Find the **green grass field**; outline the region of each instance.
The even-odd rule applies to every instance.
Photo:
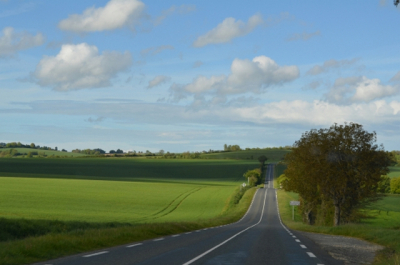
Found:
[[[390,171],[391,172],[387,175],[391,178],[398,177],[400,177],[400,167],[396,166],[392,166],[394,167],[389,167]]]
[[[249,189],[237,205],[232,201],[241,183],[245,182],[243,175],[247,170],[258,167],[258,161],[217,160],[183,160],[112,158],[25,159],[3,158],[0,162],[0,264],[25,264],[90,250],[213,226],[229,223],[240,219],[247,209],[256,189]]]
[[[130,223],[145,222],[190,221],[213,218],[221,214],[227,200],[239,185],[238,181],[210,182],[191,184],[156,182],[137,182],[90,180],[52,179],[30,178],[16,178],[0,177],[0,217],[11,218],[43,219],[50,220],[100,222],[126,222]]]
[[[65,156],[72,157],[80,157],[87,156],[84,154],[68,152],[57,151],[49,150],[45,150],[29,148],[0,148],[0,152],[5,151],[7,151],[11,149],[15,149],[16,150],[20,153],[25,153],[34,152],[43,153],[48,156],[52,156],[52,155],[56,156],[65,157]]]

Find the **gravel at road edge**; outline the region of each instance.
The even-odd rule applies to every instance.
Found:
[[[379,245],[362,240],[350,237],[330,235],[314,233],[295,231],[307,237],[313,241],[323,249],[329,253],[332,257],[338,260],[342,261],[347,265],[353,265],[370,264],[373,262],[376,252],[384,248],[384,247]]]

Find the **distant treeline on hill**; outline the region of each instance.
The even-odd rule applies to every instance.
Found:
[[[28,144],[23,144],[19,142],[11,142],[9,143],[0,143],[0,148],[28,148],[44,150],[51,150],[58,151],[58,149],[56,146],[54,149],[50,147],[45,146],[35,145],[34,143]],[[67,152],[67,150],[63,149],[61,151]]]
[[[103,150],[99,148],[95,149],[86,149],[82,150],[78,149],[72,150],[73,153],[78,153],[90,155],[98,155],[107,153]]]
[[[283,146],[278,147],[274,147],[258,148],[260,147],[254,148],[247,148],[243,149],[238,145],[230,145],[224,144],[224,149],[223,151],[227,152],[232,151],[238,151],[247,150],[245,151],[254,150],[291,150],[292,148],[292,146],[287,146],[281,147]],[[220,151],[216,151],[210,150],[210,154],[212,152],[218,152]]]

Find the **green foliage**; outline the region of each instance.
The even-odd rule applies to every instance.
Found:
[[[245,178],[247,179],[250,186],[254,186],[258,184],[261,184],[261,171],[258,167],[257,169],[249,170],[242,176]]]
[[[284,174],[282,174],[277,178],[277,182],[276,180],[278,187],[281,187],[279,186],[283,184],[283,181],[284,183],[287,179],[287,178]]]
[[[289,179],[283,183],[285,189],[299,193],[304,202],[303,210],[310,225],[314,222],[313,217],[318,206],[325,205],[331,205],[335,208],[334,225],[339,225],[343,221],[349,221],[352,217],[354,210],[367,200],[376,197],[378,184],[381,180],[381,176],[389,172],[388,166],[392,164],[392,155],[386,152],[376,144],[376,132],[369,133],[363,129],[362,125],[351,123],[350,124],[340,125],[335,124],[328,129],[312,130],[303,134],[300,140],[296,141],[291,153],[287,154],[285,158],[288,167],[284,174]]]
[[[10,148],[12,149],[8,149],[0,152],[0,157],[12,157],[16,156],[20,154],[17,149]]]
[[[390,181],[390,190],[392,194],[400,194],[400,177],[396,178],[392,178]]]
[[[390,178],[387,176],[382,176],[381,181],[378,183],[377,192],[382,193],[390,193]]]
[[[241,149],[239,145],[229,145],[225,144],[224,147],[224,151],[240,151]]]

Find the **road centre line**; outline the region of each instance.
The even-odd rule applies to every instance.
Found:
[[[109,251],[101,251],[103,252],[99,252],[83,256],[85,258],[91,257],[103,254],[109,253]]]
[[[136,246],[143,245],[143,243],[139,243],[135,244],[127,246],[127,248],[135,247]]]
[[[225,244],[239,235],[250,229],[255,226],[259,224],[262,220],[263,215],[265,207],[266,201],[267,191],[266,189],[264,200],[263,208],[261,214],[260,219],[256,224],[252,225],[237,233],[231,237],[219,244],[210,249],[189,261],[183,264],[183,265],[187,265],[191,264],[197,260],[201,258],[214,250]]]

